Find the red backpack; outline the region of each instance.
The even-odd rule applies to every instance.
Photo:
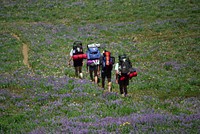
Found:
[[[111,69],[112,70],[113,65],[115,62],[115,58],[111,56],[111,52],[105,50],[104,54],[103,52],[102,63],[102,69]]]

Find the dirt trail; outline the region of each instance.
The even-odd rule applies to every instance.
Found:
[[[22,52],[24,57],[23,62],[26,66],[27,65],[28,68],[31,68],[28,61],[28,52],[29,50],[28,45],[23,43]]]
[[[23,61],[24,65],[26,65],[30,70],[31,68],[31,67],[28,61],[28,53],[29,49],[27,44],[23,43],[22,49],[22,53],[24,58]],[[17,39],[17,40],[21,41],[18,35],[14,34],[11,35]]]

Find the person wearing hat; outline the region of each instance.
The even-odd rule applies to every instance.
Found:
[[[82,55],[85,53],[83,53],[82,42],[80,41],[75,41],[73,44],[73,49],[71,49],[70,54],[70,58],[68,62],[68,64],[69,66],[71,62],[73,59],[73,64],[75,71],[75,77],[79,78],[78,77],[82,79],[83,77],[82,69],[83,63],[83,59],[84,59]]]

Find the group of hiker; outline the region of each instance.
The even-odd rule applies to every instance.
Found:
[[[98,83],[100,78],[101,78],[101,86],[104,90],[105,88],[106,79],[107,77],[108,87],[108,91],[111,92],[112,90],[112,82],[111,82],[113,66],[114,66],[116,83],[119,84],[120,94],[123,96],[127,96],[128,92],[127,93],[127,88],[129,84],[129,80],[133,77],[137,76],[137,71],[133,68],[131,63],[129,59],[126,54],[120,55],[119,56],[119,62],[115,64],[115,57],[112,56],[110,51],[104,50],[101,54],[99,49],[101,45],[96,43],[87,45],[87,50],[85,54],[83,51],[83,46],[81,41],[75,41],[73,44],[73,49],[71,49],[70,54],[70,58],[68,62],[69,66],[71,62],[73,59],[73,64],[75,71],[75,76],[78,78],[83,79],[82,66],[83,68],[83,60],[86,59],[87,61],[87,72],[89,72],[90,76],[90,81],[94,82],[97,84]]]

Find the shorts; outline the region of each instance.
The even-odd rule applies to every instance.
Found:
[[[89,66],[89,70],[92,71],[97,71],[98,69],[98,65],[93,65],[95,66]]]
[[[123,77],[125,77],[125,79],[124,80],[120,80],[120,77],[122,76],[118,76],[118,84],[121,85],[129,85],[129,76],[127,75]]]
[[[76,67],[83,66],[83,59],[79,59],[81,60],[74,60],[73,62],[73,66]]]
[[[107,78],[111,78],[112,73],[110,72],[113,70],[102,70],[101,72],[101,76],[104,80],[107,76]]]

